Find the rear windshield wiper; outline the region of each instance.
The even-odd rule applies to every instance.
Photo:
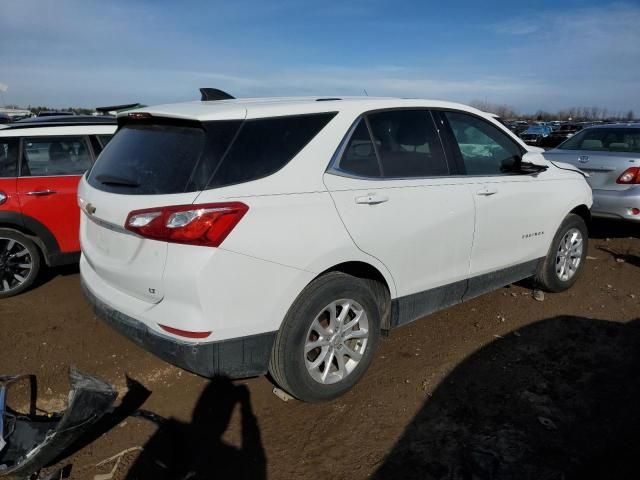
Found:
[[[139,183],[133,180],[128,179],[109,175],[96,175],[96,180],[105,185],[122,186],[134,188],[141,186]]]

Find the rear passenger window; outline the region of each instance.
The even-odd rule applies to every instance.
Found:
[[[429,110],[397,110],[370,114],[367,117],[373,138],[371,138],[366,120],[362,119],[354,131],[337,168],[342,171],[359,176],[370,177],[401,178],[442,176],[450,173],[440,140]]]
[[[334,117],[335,113],[316,114],[248,120],[244,122],[235,140],[216,171],[207,187],[212,188],[255,180],[270,175],[281,169],[305,147],[327,124]]]
[[[472,115],[454,112],[445,112],[446,116],[460,151],[467,175],[494,175],[514,173],[519,172],[521,157],[523,152],[521,148],[504,133],[490,123]]]
[[[87,142],[84,137],[42,137],[40,138],[24,138],[23,143],[23,155],[20,173],[21,176],[47,176],[70,175],[81,175],[91,167],[91,159]]]
[[[374,140],[378,146],[377,150],[380,160],[383,176],[387,178],[419,177],[440,176],[450,174],[439,137],[434,125],[430,112],[425,110],[399,110],[372,114],[368,116]]]
[[[15,177],[17,176],[17,139],[10,138],[12,139],[0,139],[0,178]]]

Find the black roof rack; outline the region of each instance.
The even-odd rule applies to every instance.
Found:
[[[317,98],[316,101],[335,101],[342,100],[341,98],[335,97],[327,97],[325,98]]]
[[[233,99],[236,98],[225,92],[219,89],[213,88],[200,88],[201,96],[201,101],[213,101],[222,100]]]

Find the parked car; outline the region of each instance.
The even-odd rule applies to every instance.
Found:
[[[589,127],[571,137],[556,148],[545,153],[546,158],[553,161],[559,161],[574,165],[589,174],[588,181],[592,188],[594,201],[592,211],[593,215],[640,222],[640,124],[611,124]]]
[[[102,116],[84,115],[75,115],[71,116],[65,115],[54,115],[50,116],[25,118],[15,123],[24,124],[30,124],[34,123],[41,124],[46,122],[47,124],[54,123],[77,124],[115,124],[115,120],[113,116],[101,115]]]
[[[550,291],[563,291],[575,283],[586,253],[591,190],[577,167],[551,163],[482,111],[454,103],[409,99],[305,98],[206,101],[151,107],[118,116],[119,130],[79,186],[82,255],[80,265],[83,288],[97,315],[140,345],[175,365],[207,377],[226,375],[233,378],[269,373],[291,395],[306,401],[327,400],[341,395],[360,379],[371,362],[381,333],[523,278],[534,277],[537,284]]]
[[[42,122],[38,123],[13,123],[0,130],[0,299],[15,295],[29,288],[35,280],[43,264],[53,267],[79,261],[79,212],[77,204],[77,187],[80,177],[90,166],[116,129],[114,120],[109,124]]]
[[[7,124],[11,123],[12,119],[11,118],[8,114],[4,113],[0,113],[0,124]]]
[[[525,131],[520,134],[520,137],[526,144],[531,145],[541,146],[543,142],[551,133],[551,128],[545,125],[534,125],[528,127]]]
[[[549,148],[557,146],[568,138],[572,137],[572,136],[583,128],[583,125],[579,124],[561,124],[557,129],[552,131],[548,136],[542,139],[540,146]]]

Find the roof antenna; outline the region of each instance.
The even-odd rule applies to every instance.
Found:
[[[365,96],[368,96],[368,94],[365,88],[363,88],[363,89]]]

